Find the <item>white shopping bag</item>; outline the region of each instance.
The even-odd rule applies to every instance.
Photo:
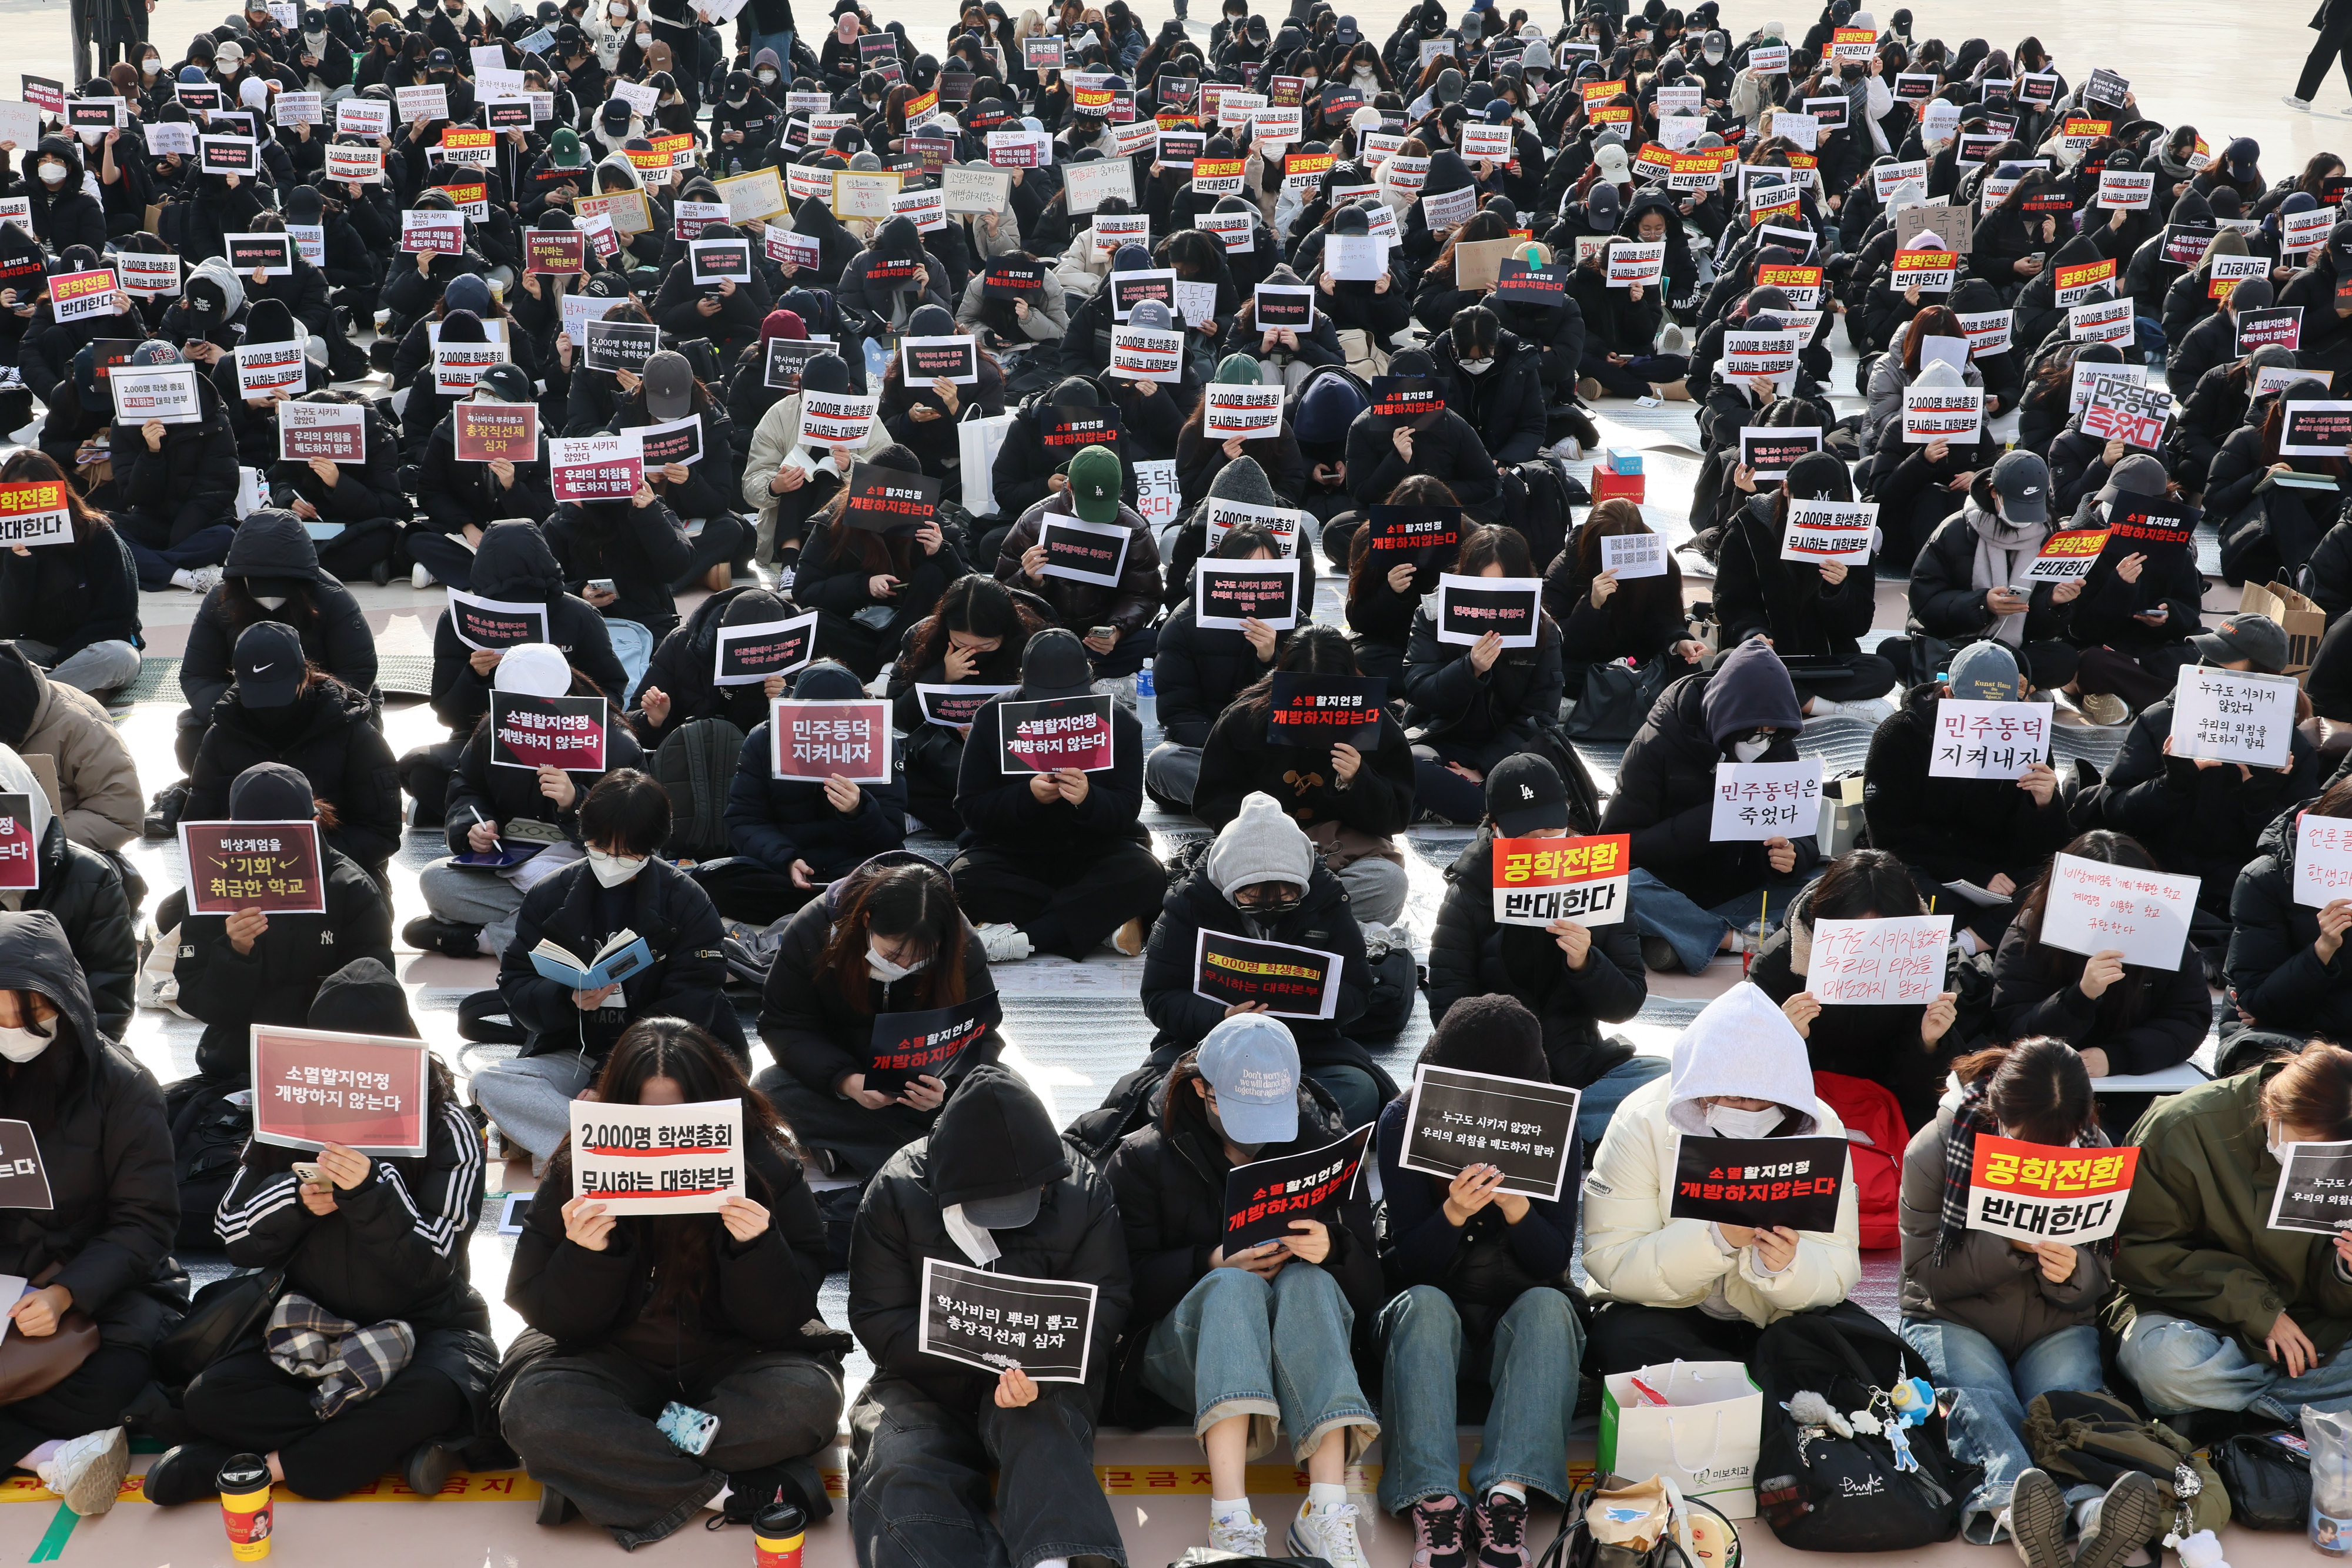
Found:
[[[999,416],[965,417],[958,426],[960,472],[962,482],[961,504],[975,518],[985,519],[995,515],[998,507],[992,493],[992,466],[1014,415],[1009,413]],[[978,410],[977,402],[967,404],[968,409]]]
[[[1600,1470],[1635,1481],[1657,1475],[1672,1482],[1685,1496],[1701,1499],[1734,1520],[1755,1517],[1754,1474],[1759,1450],[1762,1396],[1742,1363],[1720,1362],[1676,1362],[1606,1377],[1598,1455]],[[1667,1402],[1662,1407],[1646,1400],[1636,1383]]]
[[[266,504],[267,493],[261,470],[255,467],[239,466],[239,487],[234,506],[235,516],[240,522]]]

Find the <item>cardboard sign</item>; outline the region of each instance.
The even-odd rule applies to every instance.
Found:
[[[1780,559],[1810,561],[1817,565],[1837,562],[1852,566],[1869,563],[1874,554],[1878,503],[1790,499]]]
[[[609,219],[616,235],[626,239],[651,231],[652,221],[645,193],[640,190],[621,190],[596,196],[581,196],[573,202],[574,215],[584,230],[587,226],[585,220],[600,216]]]
[[[716,629],[713,685],[723,686],[760,684],[771,677],[790,674],[812,663],[818,614],[814,612],[775,622]]]
[[[1267,741],[1272,745],[1321,748],[1334,743],[1346,743],[1365,750],[1372,745],[1381,721],[1388,683],[1383,677],[1310,674],[1278,671],[1273,674],[1267,714]]]
[[[169,425],[203,423],[196,368],[185,364],[134,370],[117,366],[105,377],[112,397],[117,423],[136,427],[151,421]]]
[[[1969,1228],[2024,1242],[2063,1241],[2079,1245],[2112,1237],[2120,1223],[2140,1153],[2137,1147],[2064,1147],[2035,1145],[1979,1132],[1973,1142],[1968,1218]]]
[[[2172,731],[2173,755],[2193,759],[2209,758],[2259,768],[2277,769],[2289,763],[2299,684],[2292,677],[2186,664],[2177,673]]]
[[[538,455],[538,407],[534,404],[489,403],[468,401],[451,409],[455,458],[461,462],[505,461],[520,464],[535,461]]]
[[[325,914],[325,883],[321,849],[315,821],[182,821],[179,836],[187,873],[188,913],[198,915],[226,915],[248,909],[269,914]]]
[[[1747,1140],[1676,1134],[1675,1176],[1668,1217],[1755,1228],[1782,1227],[1818,1233],[1834,1232],[1843,1186],[1847,1178],[1847,1144],[1843,1138],[1819,1136]]]
[[[779,697],[771,701],[769,722],[772,778],[820,782],[836,775],[854,783],[889,783],[894,772],[888,703],[879,700],[816,701]]]
[[[1774,838],[1794,839],[1814,833],[1818,822],[1822,764],[1818,758],[1788,762],[1717,762],[1710,835],[1715,842],[1759,841]]]
[[[1468,646],[1488,632],[1498,633],[1503,648],[1535,647],[1539,635],[1541,585],[1540,579],[1467,577],[1445,572],[1437,579],[1436,633],[1439,643]]]
[[[1203,557],[1215,556],[1226,534],[1237,527],[1255,527],[1266,530],[1273,538],[1276,555],[1286,557],[1296,556],[1300,514],[1295,509],[1279,507],[1263,507],[1211,497],[1205,499]]]
[[[984,1003],[993,1001],[993,995],[933,1009],[877,1015],[874,1020],[863,1087],[895,1097],[917,1078],[927,1077],[943,1081],[952,1076],[962,1057],[986,1035],[992,1025],[980,1016]]]
[[[301,1150],[318,1150],[335,1144],[365,1155],[408,1158],[426,1154],[430,1143],[427,1118],[430,1046],[421,1040],[255,1024],[248,1026],[255,1143]]]
[[[1628,914],[1631,863],[1630,835],[1601,837],[1496,840],[1492,856],[1492,911],[1496,924],[1546,927],[1563,920],[1588,927],[1621,924]]]
[[[980,382],[975,338],[968,334],[930,337],[907,337],[900,340],[902,374],[910,384],[922,384],[942,378],[956,385],[975,385]]]
[[[68,544],[74,540],[67,488],[62,481],[37,480],[0,484],[0,547]]]
[[[2337,899],[2352,897],[2352,820],[2326,817],[2306,809],[2298,815],[2294,865],[2294,903],[2321,908]]]
[[[278,455],[280,461],[303,462],[320,457],[337,463],[364,463],[366,455],[366,409],[360,405],[295,401],[280,405],[278,411]]]
[[[742,1101],[731,1098],[710,1102],[656,1106],[575,1100],[569,1105],[570,1142],[575,1196],[593,1198],[613,1215],[635,1216],[717,1212],[727,1197],[746,1195]]]
[[[1071,768],[1087,772],[1106,770],[1114,767],[1116,729],[1108,695],[1002,703],[999,709],[1000,771],[1007,776]]]
[[[1204,436],[1213,443],[1237,437],[1251,439],[1278,435],[1282,428],[1285,393],[1283,387],[1212,382],[1204,391]]]
[[[47,1210],[54,1208],[54,1200],[37,1135],[28,1121],[10,1119],[0,1121],[0,1208]]]
[[[544,276],[563,276],[583,273],[586,268],[586,235],[574,231],[532,230],[524,231],[525,273]]]
[[[1814,924],[1805,988],[1824,1005],[1927,1005],[1943,990],[1953,916],[1948,915],[1855,919],[1818,919]]]
[[[1127,550],[1131,535],[1123,524],[1097,524],[1071,516],[1046,513],[1041,519],[1039,541],[1046,555],[1040,575],[1065,578],[1102,587],[1116,587],[1121,581]]]
[[[1739,429],[1740,462],[1757,480],[1780,480],[1798,458],[1822,449],[1822,427],[1750,427]]]
[[[2188,937],[2200,879],[2085,860],[2061,852],[2054,855],[2041,939],[2047,946],[2088,956],[2109,950],[2119,951],[2125,963],[2168,973],[2178,971]]]
[[[846,498],[843,517],[853,528],[883,534],[918,529],[933,519],[944,481],[925,475],[860,462],[853,462],[844,482]]]
[[[1965,444],[1978,440],[1982,427],[1984,393],[1981,388],[1937,389],[1914,384],[1905,387],[1903,405],[1903,438],[1906,444],[1927,444],[1941,440]]]
[[[1505,1175],[1497,1190],[1556,1202],[1570,1176],[1570,1159],[1580,1148],[1575,1124],[1580,1096],[1577,1090],[1554,1084],[1424,1065],[1416,1071],[1408,1108],[1402,1166],[1448,1179],[1472,1165],[1492,1166]]]
[[[306,385],[308,368],[303,343],[274,343],[240,346],[231,352],[240,396],[249,399],[266,399],[278,392],[297,393]]]
[[[549,437],[548,445],[549,477],[556,501],[628,500],[645,482],[641,442],[636,430],[613,434],[600,434],[576,438]]]
[[[1229,560],[1203,557],[1195,561],[1192,588],[1196,624],[1203,629],[1240,631],[1247,621],[1255,620],[1279,632],[1297,625],[1300,563],[1295,559],[1266,560]]]
[[[493,733],[490,758],[492,765],[534,769],[549,766],[574,773],[603,773],[606,768],[607,699],[601,696],[541,697],[494,690],[489,695],[489,716]],[[453,617],[459,593],[451,590]]]
[[[1228,1256],[1289,1236],[1292,1221],[1317,1218],[1349,1195],[1356,1185],[1373,1128],[1369,1124],[1320,1148],[1281,1155],[1233,1168],[1226,1178],[1224,1197],[1225,1218],[1221,1245]]]
[[[1108,369],[1114,376],[1134,381],[1149,381],[1163,384],[1178,384],[1183,378],[1184,333],[1117,325],[1112,330]]]
[[[1408,559],[1419,569],[1442,560],[1452,560],[1459,552],[1462,512],[1460,507],[1376,504],[1368,509],[1369,547],[1383,577],[1388,567]]]
[[[919,1352],[995,1374],[1018,1366],[1035,1383],[1086,1383],[1097,1288],[1093,1284],[999,1273],[926,1256],[923,1260],[920,1296],[923,1306],[918,1338]]]
[[[115,314],[120,281],[110,267],[89,270],[55,274],[49,278],[48,292],[53,319],[59,324]],[[282,247],[286,243],[283,235],[277,236]]]
[[[1133,161],[1122,158],[1065,165],[1062,170],[1068,211],[1075,215],[1092,214],[1107,198],[1118,197],[1133,206],[1137,201]]]
[[[2298,456],[2341,457],[2352,444],[2352,401],[2324,401],[2303,400],[2284,402],[2284,422],[2279,452],[2282,457]]]
[[[1622,581],[1667,575],[1665,539],[1655,533],[1644,532],[1606,536],[1600,539],[1601,570],[1614,574]]]

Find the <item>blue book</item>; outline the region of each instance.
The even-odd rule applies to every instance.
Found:
[[[541,976],[576,990],[598,990],[613,983],[624,981],[651,963],[651,952],[646,941],[626,929],[614,936],[598,951],[593,961],[583,963],[578,956],[551,940],[542,940],[530,954],[534,967]]]

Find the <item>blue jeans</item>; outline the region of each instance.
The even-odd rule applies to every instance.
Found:
[[[2085,1323],[2064,1329],[2028,1345],[2012,1364],[1987,1336],[1964,1325],[1940,1320],[1906,1319],[1899,1329],[1903,1339],[1927,1361],[1935,1385],[1956,1394],[1948,1428],[1954,1455],[1984,1467],[1983,1479],[1964,1503],[1963,1531],[1980,1543],[1991,1540],[1991,1518],[2007,1506],[2016,1476],[2033,1463],[2021,1434],[2028,1406],[2036,1396],[2053,1391],[2090,1391],[2101,1388],[2103,1377],[2096,1328]]]
[[[1629,885],[1632,916],[1643,936],[1662,936],[1671,944],[1685,970],[1696,975],[1705,969],[1718,951],[1724,935],[1736,926],[1743,929],[1760,915],[1781,909],[1810,880],[1797,875],[1769,880],[1754,890],[1710,909],[1702,908],[1686,895],[1638,866],[1632,872]]]
[[[612,650],[627,676],[626,690],[633,695],[644,678],[656,641],[648,628],[636,621],[615,617],[606,617],[606,629]],[[625,706],[627,698],[620,698]]]
[[[1585,1336],[1565,1293],[1549,1287],[1529,1288],[1500,1316],[1488,1344],[1465,1347],[1460,1318],[1452,1300],[1438,1287],[1418,1284],[1394,1296],[1381,1312],[1380,1328],[1384,1345],[1383,1469],[1379,1505],[1391,1513],[1457,1493],[1456,1382],[1465,1376],[1486,1382],[1494,1394],[1470,1476],[1472,1496],[1482,1497],[1496,1483],[1511,1482],[1564,1501],[1568,1496],[1566,1435],[1577,1400]]]
[[[1333,1276],[1318,1266],[1292,1260],[1270,1282],[1237,1268],[1212,1269],[1150,1333],[1144,1362],[1144,1385],[1178,1408],[1192,1410],[1196,1437],[1233,1416],[1252,1417],[1252,1457],[1271,1449],[1275,1419],[1291,1433],[1295,1460],[1303,1466],[1332,1428],[1358,1425],[1376,1433],[1379,1423],[1359,1385],[1349,1353],[1353,1312]]]
[[[1617,1065],[1580,1092],[1577,1122],[1579,1136],[1588,1151],[1598,1145],[1620,1103],[1635,1089],[1670,1071],[1670,1059],[1663,1056],[1636,1055]]]
[[[761,49],[773,49],[778,57],[780,81],[774,86],[777,91],[789,90],[793,78],[793,46],[795,35],[793,29],[788,28],[773,33],[750,32],[747,41],[747,58],[756,66],[757,57]]]
[[[2137,1385],[2152,1414],[2159,1417],[2195,1410],[2249,1411],[2287,1425],[2295,1423],[2306,1405],[2327,1412],[2352,1406],[2352,1355],[2338,1352],[2299,1377],[2287,1377],[2277,1365],[2251,1359],[2236,1341],[2190,1321],[2158,1312],[2141,1312],[2123,1335],[2117,1362]]]

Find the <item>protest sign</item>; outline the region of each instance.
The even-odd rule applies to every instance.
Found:
[[[154,298],[174,296],[181,292],[182,283],[181,258],[174,254],[152,255],[131,252],[119,252],[115,258],[115,265],[124,291],[137,298]]]
[[[523,235],[527,273],[543,276],[562,276],[585,272],[587,237],[575,231],[532,230],[526,230]]]
[[[2119,1225],[2137,1164],[2138,1148],[2050,1146],[2005,1138],[1982,1131],[1974,1137],[1969,1198],[1969,1228],[2023,1242],[2063,1241],[2078,1245],[2111,1238]]]
[[[1645,531],[1605,536],[1600,538],[1601,570],[1614,574],[1620,581],[1665,576],[1667,570],[1665,541],[1661,535]]]
[[[635,427],[633,433],[638,437],[641,460],[648,472],[672,465],[691,466],[702,458],[702,422],[699,414],[690,413],[677,419]]]
[[[923,1258],[921,1283],[922,1313],[916,1347],[921,1353],[995,1374],[1019,1367],[1034,1383],[1086,1383],[1097,1288],[1092,1283],[1026,1277],[973,1268],[935,1258]]]
[[[1383,576],[1390,566],[1407,561],[1421,569],[1458,556],[1463,510],[1457,507],[1375,504],[1368,511],[1369,545]]]
[[[1793,839],[1811,835],[1817,830],[1822,770],[1820,758],[1808,758],[1788,762],[1717,762],[1710,833],[1712,842],[1759,841],[1775,838]]]
[[[2299,348],[2303,309],[2298,305],[2240,310],[2234,314],[2236,353],[2242,358],[2264,346],[2278,345],[2292,350]]]
[[[1317,674],[1276,671],[1273,675],[1267,711],[1267,741],[1277,746],[1318,747],[1343,742],[1369,750],[1381,722],[1388,683],[1383,677],[1338,674]]]
[[[2171,738],[2173,757],[2193,759],[2205,758],[2273,770],[2287,766],[2297,710],[2298,684],[2294,677],[2200,665],[2184,665],[2177,673]]]
[[[1801,456],[1822,450],[1822,429],[1817,426],[1744,426],[1739,430],[1740,465],[1749,469],[1752,476],[1760,481],[1783,479],[1791,465]]]
[[[1739,382],[1753,379],[1771,379],[1784,392],[1790,389],[1798,371],[1805,335],[1793,331],[1727,331],[1723,338],[1723,355],[1718,372],[1726,382]]]
[[[1804,988],[1824,1005],[1923,1005],[1934,1001],[1944,987],[1953,916],[1947,915],[1848,919],[1815,919]]]
[[[551,437],[547,443],[550,482],[557,502],[629,499],[645,482],[641,442],[636,430],[613,434],[601,434],[574,438]]]
[[[1983,417],[1984,392],[1979,388],[1927,388],[1914,383],[1903,389],[1903,441],[1907,444],[1930,444],[1941,440],[1958,443],[1973,442],[1979,438]]]
[[[1088,695],[1002,704],[998,711],[1001,774],[1016,775],[1071,768],[1087,772],[1106,770],[1114,766],[1116,728],[1109,695]]]
[[[530,463],[538,459],[538,407],[531,403],[510,404],[469,401],[453,407],[450,413],[454,441],[454,457],[459,462],[489,462]]]
[[[0,890],[23,892],[37,889],[40,884],[40,845],[34,831],[32,816],[33,800],[30,793],[0,793]]]
[[[1496,1190],[1556,1202],[1569,1178],[1571,1156],[1579,1150],[1576,1119],[1580,1096],[1577,1090],[1556,1084],[1425,1065],[1416,1071],[1409,1103],[1401,1163],[1404,1168],[1449,1178],[1474,1164],[1493,1166],[1504,1175]]]
[[[2352,1225],[2352,1142],[2292,1142],[2277,1155],[2283,1169],[2267,1218],[2267,1228],[2335,1236]]]
[[[66,483],[59,479],[0,483],[0,547],[72,544],[74,534]]]
[[[2106,528],[2085,528],[2057,531],[2047,538],[2040,553],[2022,576],[2025,582],[2061,582],[2085,579],[2099,559],[2109,533]]]
[[[534,769],[551,766],[570,772],[602,773],[606,768],[606,698],[600,696],[541,697],[493,689],[489,695],[489,717],[493,735],[490,759],[493,765]]]
[[[524,643],[547,641],[547,609],[543,603],[526,601],[512,602],[492,600],[453,588],[447,590],[447,612],[453,631],[465,646],[478,650],[501,650]]]
[[[1109,371],[1114,377],[1130,381],[1148,381],[1163,384],[1177,384],[1183,379],[1184,333],[1117,325],[1111,331]]]
[[[797,340],[779,337],[768,340],[763,361],[762,384],[769,388],[786,392],[802,391],[804,370],[809,361],[828,354],[838,355],[838,346],[825,339]]]
[[[2352,820],[2324,816],[2306,809],[2298,815],[2294,863],[2294,903],[2320,908],[2337,899],[2352,897]]]
[[[924,385],[940,378],[957,385],[977,385],[980,380],[975,339],[968,333],[929,337],[907,337],[899,340],[903,376],[910,385]]]
[[[1436,632],[1439,643],[1465,645],[1475,643],[1487,632],[1498,633],[1503,648],[1534,647],[1538,638],[1541,590],[1540,579],[1483,578],[1444,573],[1437,581]]]
[[[2283,405],[2283,426],[2278,451],[2282,457],[2302,456],[2341,457],[2352,445],[2352,401],[2286,401]]]
[[[16,1119],[0,1120],[0,1208],[46,1210],[54,1208],[53,1196],[37,1134],[28,1122]]]
[[[574,1100],[569,1106],[570,1145],[575,1196],[595,1199],[610,1215],[636,1216],[717,1212],[729,1197],[746,1196],[742,1100],[730,1098],[710,1102],[660,1105]]]
[[[1236,437],[1250,439],[1276,435],[1281,430],[1285,392],[1283,387],[1213,382],[1205,389],[1204,434],[1212,444]]]
[[[1634,286],[1654,287],[1663,282],[1665,247],[1664,241],[1643,244],[1620,241],[1612,245],[1607,251],[1606,285],[1612,288],[1629,288]]]
[[[1969,347],[1970,358],[1979,360],[2005,353],[2010,350],[2014,314],[2013,308],[1988,312],[1958,315],[1957,319]]]
[[[818,781],[837,776],[855,783],[890,783],[893,774],[893,751],[888,702],[878,700],[803,700],[778,696],[770,705],[771,771],[772,779]]]
[[[185,364],[134,370],[116,366],[106,377],[118,423],[133,427],[151,421],[168,425],[202,423],[195,368]]]
[[[812,662],[818,615],[814,611],[781,621],[716,628],[712,684],[718,686],[751,685],[795,672]]]
[[[595,319],[584,324],[583,360],[586,369],[642,374],[646,361],[656,350],[659,329],[650,322]]]
[[[918,683],[914,689],[925,722],[961,729],[969,727],[978,713],[991,699],[1019,691],[1019,685],[940,685]]]
[[[1668,1217],[1752,1228],[1788,1228],[1801,1231],[1834,1232],[1843,1187],[1848,1176],[1846,1140],[1825,1136],[1738,1139],[1677,1134],[1675,1170]]]
[[[224,915],[257,909],[267,914],[325,914],[325,883],[318,827],[312,821],[181,822],[179,835],[187,873],[188,913],[198,915]]]
[[[365,462],[367,409],[359,405],[294,401],[280,405],[278,411],[278,455],[281,461],[303,462],[320,457],[339,464]]]
[[[793,441],[794,446],[824,445],[862,447],[870,434],[878,404],[878,394],[864,396],[803,390]]]
[[[427,1111],[431,1048],[422,1040],[251,1023],[249,1027],[249,1064],[253,1089],[254,1142],[304,1151],[337,1145],[365,1155],[411,1158],[428,1152]]]
[[[465,219],[462,214],[444,209],[411,209],[401,212],[403,229],[399,249],[404,254],[457,254],[465,249]]]
[[[896,1097],[916,1078],[949,1079],[964,1054],[985,1036],[1001,1009],[992,993],[938,1009],[876,1015],[870,1037],[863,1088]]]
[[[438,341],[431,350],[435,391],[444,397],[463,397],[469,394],[481,375],[492,366],[508,361],[509,350],[503,341],[478,342]]]
[[[1291,1235],[1292,1221],[1326,1218],[1323,1212],[1345,1198],[1354,1189],[1373,1128],[1368,1124],[1319,1148],[1282,1155],[1234,1167],[1227,1174],[1224,1194],[1225,1218],[1221,1245],[1227,1257]]]
[[[1596,837],[1496,840],[1491,859],[1493,918],[1498,924],[1546,927],[1563,919],[1587,927],[1621,924],[1628,912],[1631,863],[1629,834]]]
[[[2061,852],[2053,857],[2050,891],[2040,938],[2044,945],[2088,956],[2109,950],[2120,952],[2124,962],[2169,973],[2178,970],[2188,936],[2200,879],[2083,859]]]
[[[2051,706],[2040,703],[1985,701],[1945,697],[1938,700],[1929,777],[2011,780],[2049,756]]]
[[[1878,505],[1875,501],[1841,502],[1827,500],[1801,500],[1790,499],[1780,554],[1781,559],[1853,565],[1867,564],[1874,553]]]
[[[120,278],[111,267],[94,269],[56,273],[48,280],[48,298],[53,320],[61,324],[115,314]],[[272,236],[282,251],[291,245],[284,235]]]
[[[1336,1009],[1344,960],[1336,953],[1285,943],[1261,940],[1202,927],[1196,935],[1194,993],[1229,1007],[1244,1003],[1260,1003],[1274,1016],[1329,1019]]]
[[[1258,621],[1278,632],[1297,624],[1299,563],[1295,558],[1266,560],[1219,559],[1202,556],[1195,561],[1192,586],[1196,624],[1203,629],[1240,631],[1247,621]]]
[[[1040,575],[1065,578],[1102,587],[1116,587],[1121,580],[1130,531],[1118,524],[1096,524],[1075,517],[1047,514],[1041,517],[1038,542],[1046,553]]]
[[[2128,297],[2119,300],[2090,301],[2068,308],[2068,339],[2072,342],[2118,345],[2132,342],[2136,333],[2135,317],[2136,302]]]

